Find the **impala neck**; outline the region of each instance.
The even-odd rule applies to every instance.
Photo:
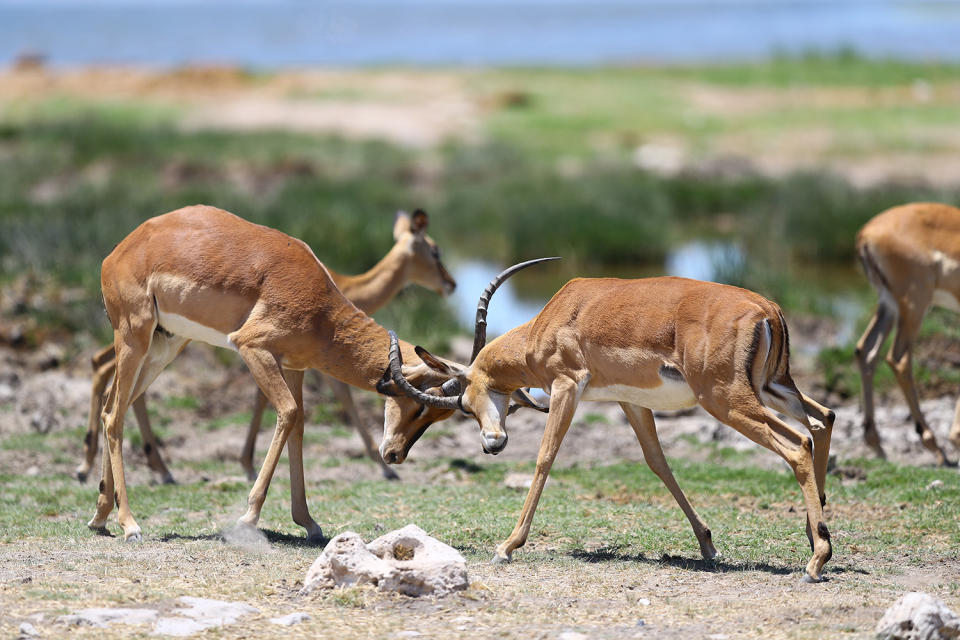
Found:
[[[481,350],[472,366],[475,371],[482,372],[491,382],[495,380],[495,388],[499,391],[512,392],[522,387],[539,386],[538,382],[534,381],[526,361],[528,329],[529,322],[513,329],[492,341]]]
[[[330,323],[316,337],[316,347],[307,360],[301,363],[301,367],[318,369],[350,385],[376,392],[376,385],[388,368],[389,336],[385,329],[364,313],[349,303],[330,315]],[[405,362],[418,362],[419,358],[411,344],[401,340],[401,353]]]
[[[364,273],[352,276],[339,274],[330,270],[330,275],[341,292],[361,310],[371,315],[390,301],[407,283],[407,269],[410,252],[398,243],[375,265]]]

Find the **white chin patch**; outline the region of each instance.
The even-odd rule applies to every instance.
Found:
[[[165,330],[172,334],[183,337],[204,342],[213,346],[236,350],[236,346],[230,341],[227,335],[209,327],[195,322],[181,315],[158,310],[159,325]]]

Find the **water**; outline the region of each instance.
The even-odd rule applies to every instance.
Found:
[[[668,253],[662,274],[712,281],[725,281],[725,274],[734,273],[744,265],[744,255],[738,245],[731,243],[694,240],[675,247]],[[468,259],[454,263],[452,268],[453,274],[458,283],[451,302],[462,325],[471,331],[474,327],[477,301],[481,293],[493,277],[509,265],[496,265],[479,259]],[[488,335],[494,337],[530,320],[536,316],[555,291],[547,291],[533,297],[520,297],[511,280],[507,280],[494,295],[488,309]],[[531,271],[563,268],[558,263],[531,267]],[[644,273],[623,273],[622,277],[644,277],[655,274]],[[524,271],[513,277],[524,278]]]
[[[43,53],[53,65],[116,63],[168,66],[190,63],[228,63],[260,68],[312,65],[348,66],[390,64],[437,65],[587,65],[607,63],[709,61],[763,58],[774,52],[800,53],[851,48],[866,55],[960,60],[960,0],[929,2],[842,0],[597,0],[526,0],[519,2],[467,0],[362,0],[330,2],[291,0],[0,0],[0,64],[6,64],[24,52]]]

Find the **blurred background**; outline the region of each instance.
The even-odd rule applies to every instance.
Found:
[[[352,274],[368,269],[389,249],[394,211],[422,207],[430,213],[430,230],[460,286],[448,301],[411,287],[376,317],[402,335],[444,353],[454,336],[470,331],[477,296],[491,276],[509,263],[543,255],[563,255],[564,261],[519,276],[492,302],[491,333],[499,333],[532,317],[559,286],[573,276],[675,274],[736,284],[759,291],[784,306],[794,334],[794,356],[810,383],[836,402],[859,392],[851,350],[876,302],[853,257],[854,234],[870,217],[891,206],[915,200],[960,201],[960,2],[766,0],[616,1],[363,0],[350,2],[183,0],[0,0],[0,341],[26,352],[57,344],[57,360],[71,360],[110,340],[99,294],[99,263],[141,220],[188,204],[209,203],[302,238],[335,270]],[[946,313],[932,313],[916,355],[923,394],[953,393],[959,380],[956,321]],[[894,379],[881,367],[878,384],[891,388]]]

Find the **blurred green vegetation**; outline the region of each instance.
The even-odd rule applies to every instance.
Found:
[[[934,128],[956,122],[957,113],[946,104],[853,101],[850,105],[816,111],[786,101],[767,110],[710,114],[689,97],[696,90],[749,91],[784,88],[909,90],[913,83],[948,83],[960,78],[960,66],[866,60],[850,53],[830,56],[776,57],[764,63],[698,67],[497,70],[463,75],[470,92],[490,98],[482,141],[454,141],[427,149],[404,148],[386,143],[282,132],[186,131],[178,125],[179,109],[169,104],[57,97],[5,105],[0,123],[0,287],[26,275],[52,287],[79,287],[88,295],[34,311],[42,323],[107,335],[99,298],[99,263],[112,247],[144,219],[192,203],[212,204],[304,239],[331,268],[352,274],[371,267],[390,247],[393,211],[422,206],[432,213],[430,232],[449,255],[503,264],[540,255],[564,255],[558,278],[609,272],[642,274],[656,272],[672,247],[696,237],[737,244],[746,260],[723,271],[724,280],[757,290],[795,311],[828,315],[835,312],[826,291],[837,285],[832,273],[845,272],[858,300],[873,300],[866,282],[855,274],[853,236],[866,221],[887,207],[915,200],[960,201],[960,189],[893,181],[859,187],[828,171],[795,171],[779,177],[724,167],[690,168],[668,176],[642,171],[630,154],[654,132],[676,134],[689,149],[711,149],[717,136],[734,133],[761,139],[791,126],[814,124],[831,129],[837,152],[910,151],[938,140],[914,136],[917,122]],[[427,346],[442,347],[458,328],[448,304],[422,289],[410,288],[377,316],[379,320]],[[544,299],[560,282],[543,283]]]

